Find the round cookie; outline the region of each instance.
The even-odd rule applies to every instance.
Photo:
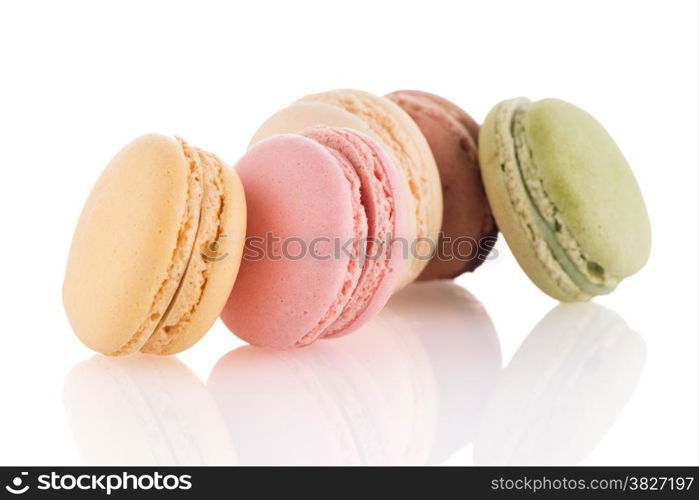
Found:
[[[422,281],[449,278],[454,278],[463,273],[475,270],[486,258],[497,240],[497,229],[484,190],[479,166],[477,145],[479,126],[467,113],[448,100],[426,92],[411,90],[402,90],[386,95],[388,99],[392,100],[411,116],[427,140],[436,162],[441,180],[444,208],[442,227],[438,244],[438,250],[417,279]]]
[[[190,146],[179,138],[153,134],[136,139],[117,154],[102,173],[86,202],[76,228],[69,255],[63,288],[63,301],[68,318],[78,338],[91,349],[109,355],[124,355],[140,351],[158,354],[173,354],[184,350],[199,340],[215,321],[224,305],[238,271],[245,238],[246,206],[241,183],[235,172],[214,155]]]
[[[619,282],[641,269],[649,257],[651,240],[650,224],[644,201],[631,169],[617,145],[602,126],[590,115],[574,105],[552,98],[533,103],[524,97],[501,102],[489,113],[480,131],[480,162],[487,195],[498,225],[514,255],[525,272],[542,291],[562,301],[579,301],[613,291]]]
[[[296,134],[276,135],[253,146],[236,165],[245,189],[250,208],[248,226],[248,247],[238,278],[221,317],[231,331],[251,344],[279,348],[286,348],[309,344],[320,338],[339,336],[352,332],[375,315],[388,299],[398,283],[407,261],[401,252],[395,250],[394,239],[408,239],[409,198],[396,167],[375,141],[358,131],[331,127],[315,127]]]
[[[270,117],[254,134],[251,144],[280,133],[297,132],[304,128],[319,125],[325,125],[355,129],[370,135],[385,147],[407,182],[414,215],[411,219],[415,235],[404,244],[405,250],[410,256],[410,260],[399,285],[401,287],[415,280],[428,263],[437,241],[442,222],[443,200],[438,170],[428,143],[415,123],[400,107],[388,99],[362,91],[350,89],[343,89],[308,95]]]

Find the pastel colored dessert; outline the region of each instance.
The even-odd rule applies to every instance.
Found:
[[[66,378],[63,393],[63,401],[74,440],[83,461],[86,465],[234,465],[239,462],[217,406],[201,380],[176,357],[141,355],[114,358],[95,355],[73,367]]]
[[[476,465],[576,465],[586,458],[614,424],[637,386],[645,366],[646,348],[643,338],[629,327],[618,314],[592,302],[569,304],[559,304],[542,319],[520,346],[501,376],[495,390],[485,408],[478,435],[474,442],[474,461]]]
[[[644,201],[634,175],[618,146],[602,126],[590,115],[574,105],[553,98],[532,102],[524,98],[517,98],[497,104],[489,113],[480,131],[480,162],[487,195],[498,225],[519,264],[535,284],[547,294],[562,301],[580,301],[613,291],[620,281],[641,269],[649,257],[651,241],[650,224]]]
[[[463,273],[473,271],[483,262],[496,242],[497,230],[483,186],[478,159],[478,124],[464,111],[453,103],[441,97],[425,92],[413,90],[403,90],[387,94],[387,98],[393,101],[409,114],[423,133],[433,153],[440,175],[444,208],[442,227],[438,244],[438,251],[419,276],[418,280],[454,278]]]
[[[358,131],[331,127],[315,127],[296,134],[276,135],[253,146],[236,165],[245,190],[249,206],[247,250],[235,285],[221,317],[226,325],[239,337],[254,345],[284,348],[309,344],[317,339],[343,335],[356,329],[372,317],[384,304],[397,285],[406,262],[405,255],[393,246],[396,239],[411,237],[408,225],[408,194],[392,161],[375,141]]]
[[[246,205],[241,183],[235,172],[214,155],[190,146],[180,138],[152,134],[140,137],[129,144],[114,157],[96,183],[85,204],[73,237],[63,287],[63,301],[68,318],[76,335],[89,348],[108,355],[123,355],[139,352],[170,355],[184,350],[199,340],[215,321],[224,305],[237,274],[245,239]]]
[[[441,228],[443,205],[439,173],[427,141],[416,124],[400,107],[388,99],[358,90],[343,89],[308,95],[270,117],[254,134],[251,145],[276,134],[297,132],[308,127],[323,125],[355,129],[369,135],[385,147],[407,182],[414,215],[409,222],[415,226],[415,249],[410,252],[410,259],[399,287],[415,280],[427,264]],[[410,240],[406,248],[414,243]]]

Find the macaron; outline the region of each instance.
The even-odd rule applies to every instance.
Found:
[[[497,229],[482,183],[478,157],[478,138],[479,126],[473,118],[455,104],[437,95],[415,90],[401,90],[385,96],[400,106],[417,124],[429,144],[439,171],[444,207],[442,227],[435,254],[417,279],[428,280],[454,278],[465,272],[471,272],[484,262],[497,239]]]
[[[153,134],[140,137],[129,144],[114,157],[100,176],[85,204],[73,237],[63,287],[63,301],[68,318],[77,337],[89,348],[108,355],[123,355],[139,352],[158,354],[172,354],[185,350],[200,339],[220,314],[237,274],[245,240],[246,210],[245,196],[238,176],[216,156],[191,146],[179,138]]]
[[[497,223],[515,257],[525,272],[542,291],[561,301],[580,301],[612,292],[622,280],[640,270],[648,260],[651,243],[650,223],[643,197],[630,167],[616,143],[598,121],[582,109],[561,100],[549,99],[533,102],[525,98],[516,98],[499,103],[489,113],[479,133],[479,153],[484,185]]]
[[[407,182],[411,203],[409,209],[412,215],[409,222],[414,225],[415,239],[406,243],[411,257],[401,280],[401,287],[415,280],[428,263],[435,248],[442,222],[443,202],[438,169],[427,141],[411,117],[391,100],[359,90],[343,89],[308,95],[273,115],[257,130],[252,139],[251,144],[280,133],[294,133],[311,126],[324,125],[355,129],[370,136],[385,148]]]
[[[396,248],[395,240],[411,238],[408,222],[409,206],[408,193],[392,160],[375,141],[358,131],[332,127],[315,127],[296,134],[276,135],[253,146],[235,166],[245,189],[249,207],[246,251],[238,278],[221,316],[224,322],[237,336],[254,345],[285,348],[309,344],[317,339],[344,335],[356,329],[371,318],[385,303],[398,284],[407,260],[401,248]]]

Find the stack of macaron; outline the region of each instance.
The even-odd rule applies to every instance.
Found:
[[[443,98],[421,91],[397,91],[382,97],[358,90],[338,90],[305,96],[270,117],[254,134],[248,150],[234,167],[176,137],[149,135],[136,139],[117,154],[100,177],[87,200],[74,235],[63,288],[64,305],[74,331],[89,348],[112,356],[141,352],[173,355],[197,343],[219,316],[234,334],[253,345],[287,349],[351,333],[371,319],[385,304],[392,293],[417,280],[450,279],[483,264],[501,231],[522,269],[541,290],[560,301],[578,301],[609,292],[644,265],[650,253],[650,226],[643,198],[629,166],[613,139],[590,114],[555,98],[534,102],[521,98],[501,102],[490,111],[482,127],[458,106]]]

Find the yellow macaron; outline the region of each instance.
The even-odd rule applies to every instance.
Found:
[[[108,355],[124,355],[139,352],[172,354],[183,351],[198,341],[213,324],[223,307],[235,280],[244,248],[246,221],[246,205],[243,189],[237,174],[214,155],[190,146],[179,138],[153,134],[139,137],[121,150],[107,166],[89,195],[77,225],[70,250],[63,289],[63,300],[68,318],[77,336],[89,348]]]

